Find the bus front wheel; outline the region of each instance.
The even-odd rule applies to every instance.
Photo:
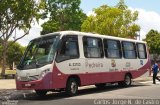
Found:
[[[36,94],[39,96],[45,96],[47,93],[47,91],[45,90],[35,90]]]
[[[76,80],[77,79],[71,78],[70,78],[67,83],[66,89],[66,93],[70,96],[75,96],[78,92],[78,84]]]

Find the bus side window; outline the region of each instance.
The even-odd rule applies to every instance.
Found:
[[[103,42],[104,42],[104,46],[105,56],[108,58],[121,58],[122,56],[121,50],[121,46],[120,41],[116,40],[108,39],[104,39]]]
[[[66,37],[62,38],[62,41],[60,51],[58,52],[56,60],[59,62],[66,60],[72,59],[79,58],[79,54],[78,41],[78,36],[64,36]]]
[[[146,48],[145,44],[139,43],[137,43],[138,56],[140,59],[146,59],[147,57]]]
[[[79,44],[75,41],[69,41],[65,43],[67,45],[63,48],[65,49],[65,54],[63,55],[72,56],[70,57],[75,57],[79,56],[77,47],[79,46],[76,44]]]
[[[124,58],[129,59],[137,59],[137,55],[135,43],[134,42],[130,42],[124,41],[122,43],[123,48],[123,52]]]
[[[84,54],[86,58],[103,58],[104,55],[103,50],[102,40],[100,38],[90,37],[83,37],[83,42],[84,50]]]

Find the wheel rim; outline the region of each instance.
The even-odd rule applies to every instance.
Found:
[[[77,89],[77,84],[74,82],[72,82],[71,85],[71,91],[72,93],[76,93]]]
[[[128,76],[126,76],[125,81],[126,85],[130,85],[131,81],[130,77]]]

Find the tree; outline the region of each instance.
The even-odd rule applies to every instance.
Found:
[[[2,52],[2,45],[1,42],[2,44],[2,39],[0,37],[0,66],[1,64]]]
[[[41,34],[43,35],[44,34],[50,33],[56,31],[73,30],[81,30],[81,25],[86,17],[86,16],[80,8],[80,5],[81,1],[79,0],[46,0],[47,8],[46,6],[47,10],[47,14],[48,13],[50,13],[50,17],[48,21],[43,24],[42,25],[43,30],[42,30]],[[47,16],[49,14],[45,15]]]
[[[18,64],[20,60],[23,55],[24,51],[25,51],[26,47],[21,46],[20,44],[16,42],[14,43],[11,41],[9,41],[8,44],[10,47],[8,47],[7,56],[6,54],[7,57],[7,61],[6,59],[7,63],[7,64],[10,68],[11,70],[12,68],[13,64],[12,66],[13,62],[17,65]],[[0,54],[1,54],[3,53],[2,52],[3,47],[2,49],[3,46],[0,45]],[[0,55],[0,58],[1,56],[3,55]]]
[[[34,18],[35,18],[37,22],[40,17],[40,11],[43,7],[44,3],[42,0],[39,0],[39,2],[36,2],[36,0],[1,0],[0,5],[0,39],[2,39],[1,44],[3,46],[2,53],[2,71],[1,75],[4,75],[6,66],[6,56],[9,45],[8,47],[8,40],[11,39],[12,36],[14,31],[17,29],[21,30],[25,33],[21,36],[16,38],[15,37],[12,43],[14,43],[18,40],[22,38],[29,33],[29,31],[31,27],[31,23],[32,23]]]
[[[2,45],[0,45],[0,66],[1,68],[2,59],[1,61],[2,55]]]
[[[7,57],[7,63],[9,66],[11,70],[13,66],[13,62],[15,62],[16,66],[18,64],[20,60],[23,55],[25,49],[23,49],[25,48],[20,45],[21,44],[15,43],[13,45],[11,40],[8,44],[8,45],[12,45],[8,48]]]
[[[151,29],[147,34],[146,37],[145,41],[146,41],[149,48],[150,53],[154,55],[154,59],[158,59],[157,58],[160,53],[160,33],[156,30]]]
[[[81,31],[90,32],[95,32],[101,34],[110,35],[119,37],[123,37],[134,38],[136,36],[136,32],[140,30],[140,27],[134,22],[136,21],[138,16],[138,12],[137,11],[133,12],[127,8],[128,7],[124,4],[124,0],[120,0],[120,1],[115,7],[111,7],[107,5],[104,5],[100,7],[93,10],[93,11],[95,14],[88,17],[87,18],[83,23],[81,29]]]

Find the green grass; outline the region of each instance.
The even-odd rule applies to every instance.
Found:
[[[12,76],[16,74],[16,70],[5,70],[5,75],[7,76],[3,77],[0,75],[0,79],[6,78],[7,80],[8,76],[11,76]],[[1,74],[1,69],[0,72]],[[10,78],[12,77],[8,77]],[[14,78],[13,76],[12,78]]]
[[[16,74],[16,70],[7,70],[6,69],[5,74]]]
[[[7,75],[12,74],[16,74],[16,70],[5,70],[5,73],[6,75],[9,74]],[[0,72],[1,74],[1,69]]]

